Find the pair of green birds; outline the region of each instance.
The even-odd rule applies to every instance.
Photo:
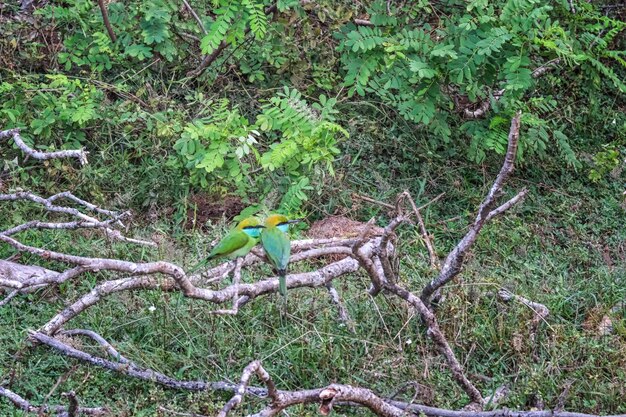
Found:
[[[279,277],[279,293],[286,298],[287,291],[286,278],[287,267],[289,260],[291,247],[288,232],[290,224],[298,222],[302,220],[290,220],[285,216],[278,214],[274,214],[267,217],[263,225],[257,217],[250,217],[243,220],[221,240],[212,250],[209,255],[195,270],[210,260],[221,257],[226,257],[233,259],[247,255],[260,240],[267,257],[276,269]]]

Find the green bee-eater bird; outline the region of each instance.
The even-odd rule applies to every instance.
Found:
[[[226,257],[233,259],[247,255],[258,242],[261,230],[264,227],[256,217],[250,217],[243,220],[221,240],[212,250],[206,259],[202,261],[193,269],[191,273],[195,272],[210,260],[215,258]]]
[[[279,277],[279,291],[282,296],[286,297],[287,293],[286,276],[290,253],[291,246],[289,237],[287,233],[291,223],[299,222],[301,220],[289,220],[284,215],[274,214],[267,217],[265,221],[265,227],[261,233],[261,242],[268,258],[275,267]]]

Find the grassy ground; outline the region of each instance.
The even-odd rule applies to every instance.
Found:
[[[0,127],[21,125],[26,136],[47,109],[57,110],[80,99],[97,110],[97,116],[83,127],[69,120],[58,120],[32,137],[42,146],[88,146],[91,164],[81,168],[58,161],[43,165],[31,160],[17,167],[19,151],[0,144],[0,193],[20,187],[46,195],[68,189],[82,197],[113,209],[132,209],[136,215],[128,234],[137,237],[156,237],[163,243],[158,251],[111,243],[93,231],[28,233],[19,236],[25,243],[75,254],[116,257],[140,261],[165,259],[190,268],[208,251],[208,244],[223,233],[226,225],[214,222],[204,231],[181,230],[190,191],[188,172],[178,164],[173,146],[181,132],[173,130],[202,115],[210,99],[227,97],[252,121],[259,112],[259,103],[287,84],[317,98],[320,89],[340,97],[338,123],[350,132],[350,139],[342,141],[334,178],[317,179],[308,206],[310,221],[336,212],[364,222],[375,215],[382,226],[388,218],[384,209],[350,198],[354,192],[391,203],[406,188],[422,204],[445,191],[444,197],[424,211],[424,218],[442,259],[464,234],[502,161],[491,153],[482,165],[468,163],[464,120],[451,120],[454,133],[450,143],[431,142],[423,126],[412,125],[370,97],[346,97],[334,50],[324,37],[314,42],[294,42],[289,73],[267,68],[267,81],[250,82],[228,63],[213,66],[205,78],[190,82],[181,81],[194,62],[152,63],[120,59],[110,71],[95,71],[87,64],[66,71],[57,61],[64,37],[83,30],[71,18],[68,27],[30,35],[30,28],[16,21],[2,28],[13,35],[0,39],[0,80],[6,83],[0,115]],[[613,169],[611,163],[593,164],[598,151],[624,148],[624,101],[619,92],[607,89],[592,97],[566,76],[583,76],[563,69],[556,87],[532,93],[557,98],[560,106],[545,117],[564,124],[574,152],[583,163],[577,172],[564,166],[557,144],[548,140],[545,155],[528,154],[506,188],[509,197],[524,186],[531,190],[525,201],[484,228],[458,279],[444,290],[445,299],[437,311],[440,324],[471,378],[485,394],[506,383],[512,390],[502,407],[529,409],[542,399],[547,407],[555,407],[565,387],[572,384],[564,405],[568,410],[595,413],[626,413],[626,240],[624,189],[626,170],[603,173],[596,184],[588,180],[590,167]],[[110,340],[121,353],[142,365],[178,378],[236,381],[249,361],[260,358],[280,389],[314,388],[334,382],[370,387],[381,395],[392,395],[408,381],[416,382],[398,397],[440,407],[460,408],[468,403],[412,311],[384,293],[373,299],[367,295],[367,277],[356,273],[335,283],[357,327],[353,335],[337,320],[337,312],[324,289],[289,291],[289,315],[281,322],[278,297],[262,297],[245,306],[237,317],[215,317],[207,312],[212,306],[173,294],[150,291],[116,294],[68,323],[67,328],[91,328]],[[37,329],[62,308],[104,280],[118,277],[94,272],[57,288],[15,298],[0,310],[0,383],[37,404],[47,400],[51,404],[65,403],[60,393],[74,389],[84,406],[108,405],[116,416],[159,416],[158,404],[172,410],[213,415],[229,397],[222,393],[188,393],[134,380],[57,355],[48,348],[26,345],[27,329]],[[428,256],[416,228],[402,227],[399,232],[400,280],[417,292],[435,273],[428,268]],[[547,306],[552,314],[538,328],[535,345],[529,337],[533,312],[523,304],[500,302],[495,295],[501,287]],[[40,216],[38,208],[21,204],[1,204],[0,230]],[[64,73],[81,88],[40,88],[53,73]],[[23,415],[0,397],[0,417]],[[239,410],[242,415],[259,409],[261,403],[248,397]],[[251,281],[270,273],[267,267],[246,272],[243,279]],[[319,33],[308,26],[293,26],[304,40]],[[317,415],[314,407],[290,410],[292,416]],[[597,327],[610,318],[614,331],[602,336]],[[337,415],[369,415],[365,410],[337,409]],[[16,256],[15,251],[0,244],[0,259]],[[91,342],[75,340],[86,350],[101,354]],[[319,61],[324,72],[312,73],[307,63]],[[39,259],[22,254],[20,263],[42,263]],[[211,184],[207,201],[225,187]],[[318,263],[298,266],[302,270],[316,268]],[[264,191],[255,189],[250,202]],[[94,30],[101,31],[101,23],[94,20]],[[355,8],[359,2],[346,2],[346,7]]]
[[[484,229],[459,279],[445,290],[446,300],[437,312],[442,326],[472,378],[485,393],[506,382],[513,391],[503,406],[529,408],[541,397],[548,407],[556,405],[559,395],[571,380],[572,387],[565,403],[567,409],[597,413],[626,413],[626,326],[624,300],[626,293],[626,232],[623,226],[623,201],[617,183],[590,184],[576,177],[565,183],[548,180],[555,177],[521,168],[509,186],[510,192],[527,185],[531,190],[528,200]],[[443,360],[435,352],[413,312],[384,294],[373,299],[366,294],[366,277],[356,274],[336,283],[356,324],[356,336],[337,321],[337,314],[324,290],[302,290],[289,292],[289,316],[281,322],[276,297],[257,298],[236,317],[215,317],[207,313],[210,306],[178,295],[148,291],[116,295],[97,305],[67,326],[97,330],[123,353],[140,364],[179,378],[235,381],[248,361],[261,359],[281,389],[318,387],[333,382],[366,386],[385,396],[394,392],[406,381],[418,382],[417,402],[455,408],[465,405],[467,399],[452,380]],[[109,405],[116,415],[157,416],[157,405],[210,415],[228,398],[221,394],[180,392],[125,378],[57,355],[45,347],[30,348],[24,344],[27,329],[37,328],[66,304],[105,278],[101,275],[86,275],[78,282],[15,299],[0,310],[0,380],[11,381],[10,389],[39,404],[61,376],[66,378],[50,396],[49,403],[61,403],[60,393],[74,389],[84,405]],[[445,190],[446,196],[424,213],[440,256],[444,256],[462,234],[494,175],[474,167],[450,163],[446,167],[422,165],[425,186],[411,189],[423,202]],[[23,239],[29,243],[87,255],[100,253],[139,260],[162,258],[192,266],[211,240],[223,230],[218,226],[208,234],[198,233],[179,239],[169,238],[160,252],[109,244],[95,233],[29,235]],[[401,280],[416,292],[432,276],[417,230],[406,227],[400,233]],[[539,328],[535,347],[529,341],[529,328],[534,313],[522,304],[498,302],[494,294],[501,287],[546,305],[552,313]],[[348,207],[350,216],[364,218],[376,214],[384,223],[384,213],[363,204]],[[344,180],[357,192],[366,192],[365,175],[353,170]],[[596,327],[605,315],[612,318],[614,333],[600,336]],[[138,236],[169,228],[164,218],[159,223],[133,231]],[[20,415],[4,400],[0,400],[0,415]],[[259,408],[254,400],[247,400],[240,411],[245,414]],[[314,408],[295,410],[290,415],[314,415]],[[340,415],[368,415],[363,411],[340,409]],[[268,270],[252,270],[244,279],[251,280]],[[1,246],[0,256],[6,258],[14,252]],[[382,189],[390,182],[382,174],[378,180]],[[401,396],[409,400],[414,394],[410,389]],[[389,195],[400,189],[389,184]],[[85,341],[84,349],[94,348]]]

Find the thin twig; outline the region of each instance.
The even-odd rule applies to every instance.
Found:
[[[426,228],[425,223],[421,215],[420,209],[417,207],[415,202],[408,190],[405,190],[402,194],[409,202],[417,219],[421,234],[428,251],[430,260],[430,264],[431,268],[436,269],[440,269],[439,261],[433,244],[429,234]],[[444,195],[442,192],[437,198],[437,199]],[[437,200],[433,199],[430,203]]]
[[[86,336],[97,342],[107,353],[107,354],[121,363],[129,363],[130,361],[123,356],[107,341],[102,336],[95,332],[90,330],[82,329],[73,329],[71,330],[62,331],[60,335],[69,336],[75,336],[77,335]]]
[[[330,296],[332,303],[337,307],[339,315],[339,319],[346,325],[351,334],[356,334],[356,330],[353,322],[349,315],[349,314],[339,294],[332,284],[333,283],[327,283],[326,287]]]
[[[233,278],[232,285],[234,289],[234,293],[232,299],[232,308],[227,310],[219,310],[211,311],[212,314],[223,315],[236,315],[238,312],[240,303],[239,290],[239,285],[241,278],[241,270],[243,259],[241,258],[237,258],[233,272]]]
[[[397,285],[390,286],[386,286],[390,292],[405,300],[415,308],[428,328],[428,334],[446,360],[454,378],[468,395],[472,401],[482,405],[484,401],[481,394],[478,390],[469,380],[466,376],[461,365],[440,328],[433,313],[420,298],[416,296],[409,291]]]
[[[371,203],[379,205],[383,207],[388,208],[393,210],[395,207],[392,205],[372,198],[355,193],[353,193],[352,196],[354,198],[360,199]]]
[[[199,66],[195,69],[188,72],[185,76],[192,78],[196,78],[200,76],[209,66],[213,64],[221,54],[230,44],[224,40],[217,46],[217,48],[208,55],[203,58]],[[275,5],[270,6],[265,9],[265,14],[268,15],[273,13],[277,10],[277,6]],[[251,27],[247,27],[244,32],[243,37],[245,38],[247,34],[251,31]]]
[[[201,30],[205,35],[208,33],[202,21],[198,15],[188,2],[187,0],[182,0],[185,7],[190,13],[196,21]]]
[[[130,217],[130,212],[117,213],[113,211],[100,208],[93,204],[79,198],[68,192],[59,193],[47,198],[44,198],[30,192],[24,191],[8,194],[0,194],[0,201],[30,201],[42,205],[45,210],[51,212],[68,214],[83,220],[80,222],[56,223],[35,221],[26,223],[15,227],[6,231],[0,231],[0,235],[11,235],[32,228],[65,229],[96,228],[102,229],[108,237],[114,240],[155,247],[158,246],[154,242],[135,239],[124,236],[121,232],[110,227],[113,224],[123,225],[120,220]],[[94,217],[86,214],[73,207],[56,205],[56,202],[61,199],[68,199],[84,207],[88,210],[112,218],[105,221],[101,221]]]
[[[248,387],[251,376],[255,374],[264,382],[267,388],[268,397],[274,401],[277,401],[277,392],[273,381],[268,373],[262,366],[260,361],[254,361],[244,368],[240,382],[236,390],[236,394],[228,401],[217,415],[217,417],[226,417],[229,412],[241,403]]]
[[[464,109],[464,114],[466,118],[475,119],[479,118],[485,115],[490,108],[491,104],[489,97],[481,102],[479,106],[474,111],[467,108]],[[556,58],[536,68],[531,74],[532,77],[536,79],[544,75],[549,71],[556,67],[561,61],[561,58]],[[492,93],[493,100],[497,102],[504,96],[506,89],[499,89]],[[571,0],[569,0],[571,6]]]

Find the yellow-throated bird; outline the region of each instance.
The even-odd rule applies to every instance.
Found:
[[[226,257],[233,259],[247,255],[258,242],[261,231],[264,227],[256,217],[250,217],[239,222],[235,229],[231,230],[212,250],[206,259],[205,259],[190,272],[192,273],[196,271],[212,259],[222,257]]]
[[[291,247],[289,237],[287,233],[291,224],[302,220],[288,220],[287,217],[279,214],[274,214],[267,217],[265,221],[265,227],[261,232],[261,242],[268,258],[275,267],[279,277],[279,291],[282,296],[286,298],[287,292],[286,277],[287,267],[289,260]]]

